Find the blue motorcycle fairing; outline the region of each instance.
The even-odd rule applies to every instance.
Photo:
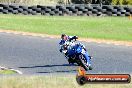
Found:
[[[80,54],[82,51],[82,47],[79,45],[75,45],[72,49],[68,50],[68,56],[71,57],[75,55]],[[91,64],[91,63],[89,55],[87,51],[83,54],[86,59],[86,60],[90,66]]]
[[[78,45],[75,45],[72,49],[68,50],[68,55],[70,56],[74,55],[78,53],[81,53],[82,51],[82,47]]]
[[[82,47],[81,46],[77,46],[76,52],[79,53],[83,52],[82,51]]]

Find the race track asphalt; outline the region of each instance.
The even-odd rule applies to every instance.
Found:
[[[19,70],[25,74],[34,74],[32,75],[51,73],[51,74],[56,73],[64,73],[73,74],[77,72],[76,69],[77,71],[78,66],[73,66],[69,65],[67,61],[64,57],[59,51],[59,46],[58,44],[60,40],[56,38],[43,37],[39,37],[27,36],[19,35],[4,33],[0,33],[0,66],[8,67],[13,68]],[[92,60],[93,70],[88,72],[89,73],[132,73],[132,47],[130,46],[123,46],[119,45],[119,46],[111,44],[107,44],[90,42],[91,43],[86,42],[82,42],[86,47],[88,50],[89,54],[93,56],[94,57]]]

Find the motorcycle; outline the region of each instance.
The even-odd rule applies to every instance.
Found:
[[[88,70],[92,70],[92,67],[88,65],[90,64],[91,66],[91,59],[92,57],[88,55],[88,53],[86,49],[83,47],[85,46],[80,43],[78,43],[74,45],[71,49],[67,50],[67,54],[66,52],[65,55],[66,59],[68,56],[69,59],[68,60],[69,64],[72,64],[77,63],[79,65],[77,66],[81,66],[87,71]],[[64,46],[66,49],[69,45],[70,44],[65,44]],[[87,64],[88,61],[89,64]]]

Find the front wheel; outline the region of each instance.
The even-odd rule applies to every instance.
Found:
[[[86,71],[89,70],[89,66],[87,66],[87,61],[83,54],[80,54],[79,57],[80,62],[80,66],[82,66]]]

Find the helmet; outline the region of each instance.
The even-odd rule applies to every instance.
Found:
[[[61,39],[65,38],[63,37],[66,36],[66,34],[62,34],[61,37]]]

